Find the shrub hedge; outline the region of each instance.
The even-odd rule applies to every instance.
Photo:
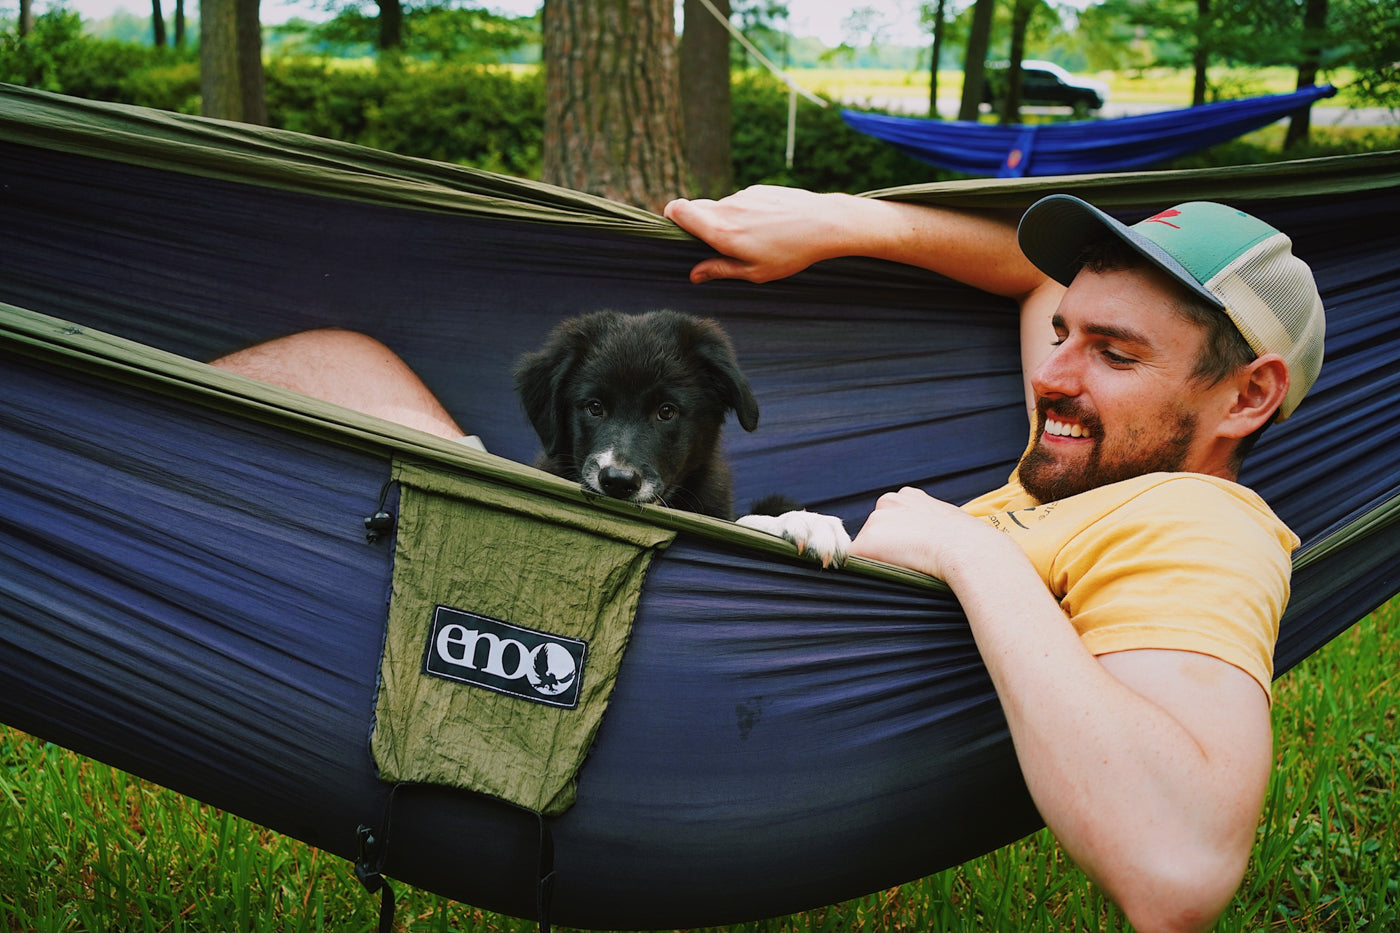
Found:
[[[732,145],[736,184],[740,187],[757,183],[787,184],[819,191],[860,191],[955,177],[949,173],[903,154],[883,142],[850,129],[840,117],[840,106],[830,102],[824,109],[799,97],[797,109],[792,168],[785,166],[790,91],[781,81],[765,72],[750,72],[736,76],[732,92]]]
[[[486,65],[411,62],[384,65],[296,55],[272,57],[264,69],[269,120],[274,126],[426,158],[453,162],[527,178],[539,178],[544,104],[543,80],[539,69],[508,69]],[[847,128],[837,109],[799,101],[793,168],[785,166],[788,89],[771,75],[736,75],[733,97],[733,150],[736,184],[785,183],[821,190],[858,191],[938,178],[938,170],[903,156],[886,145]],[[198,114],[200,98],[197,52],[170,50],[84,36],[80,16],[61,8],[38,16],[34,30],[21,41],[11,29],[0,33],[0,80],[77,96]]]
[[[270,123],[288,129],[347,141],[408,155],[452,162],[523,177],[538,177],[542,137],[543,83],[534,73],[521,76],[492,66],[451,64],[347,67],[306,58],[284,58],[271,61],[265,69],[265,90]]]
[[[0,81],[93,99],[146,104],[145,71],[166,68],[178,59],[177,53],[106,39],[98,39],[83,35],[81,16],[61,7],[36,17],[32,32],[22,40],[12,27],[0,32]]]

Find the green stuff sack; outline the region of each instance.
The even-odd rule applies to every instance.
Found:
[[[644,575],[654,554],[672,539],[674,532],[622,519],[588,506],[533,495],[528,515],[521,511],[521,492],[493,489],[450,472],[399,462],[394,469],[400,492],[393,584],[372,749],[382,780],[445,785],[484,793],[549,816],[565,811],[574,801],[576,776],[604,714],[628,639]]]

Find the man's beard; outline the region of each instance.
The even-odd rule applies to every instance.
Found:
[[[1104,452],[1107,440],[1102,423],[1094,413],[1082,409],[1070,399],[1042,400],[1037,405],[1037,441],[1019,462],[1018,477],[1023,488],[1039,502],[1046,503],[1066,498],[1113,483],[1154,472],[1176,472],[1181,470],[1197,428],[1198,417],[1195,412],[1182,409],[1164,413],[1167,420],[1175,415],[1173,429],[1153,446],[1145,447],[1141,430],[1128,429],[1124,437],[1113,445],[1127,454],[1105,463]],[[1088,430],[1092,445],[1085,463],[1060,464],[1049,452],[1042,440],[1048,415],[1079,423]]]

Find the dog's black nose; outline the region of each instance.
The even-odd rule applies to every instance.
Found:
[[[604,493],[610,497],[620,499],[630,499],[637,493],[641,484],[641,475],[634,470],[608,466],[601,470],[599,476],[599,482]]]

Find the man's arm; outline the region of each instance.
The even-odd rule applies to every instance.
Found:
[[[916,489],[885,495],[852,545],[851,553],[924,571],[945,580],[960,600],[1003,707],[1025,780],[1042,817],[1066,851],[1120,906],[1138,930],[1199,930],[1210,927],[1238,886],[1249,855],[1271,764],[1271,737],[1267,699],[1254,679],[1222,661],[1184,651],[1135,650],[1096,658],[1090,654],[1016,542],[981,521]]]
[[[794,188],[756,185],[718,201],[677,199],[666,206],[666,216],[722,253],[722,257],[700,262],[691,273],[697,283],[716,278],[740,278],[761,283],[795,274],[815,262],[840,256],[869,256],[927,268],[995,294],[1018,298],[1034,290],[1047,278],[1022,255],[1015,241],[1015,216],[965,211],[834,193],[821,194]]]
[[[838,193],[820,194],[793,188],[754,186],[720,200],[675,200],[665,208],[667,217],[723,254],[700,262],[691,271],[691,280],[698,283],[726,277],[764,283],[798,273],[816,262],[841,256],[865,256],[926,268],[973,287],[1017,301],[1021,307],[1022,355],[1023,372],[1033,372],[1051,349],[1054,335],[1049,322],[1065,289],[1031,264],[1018,249],[1014,216],[860,197]]]

